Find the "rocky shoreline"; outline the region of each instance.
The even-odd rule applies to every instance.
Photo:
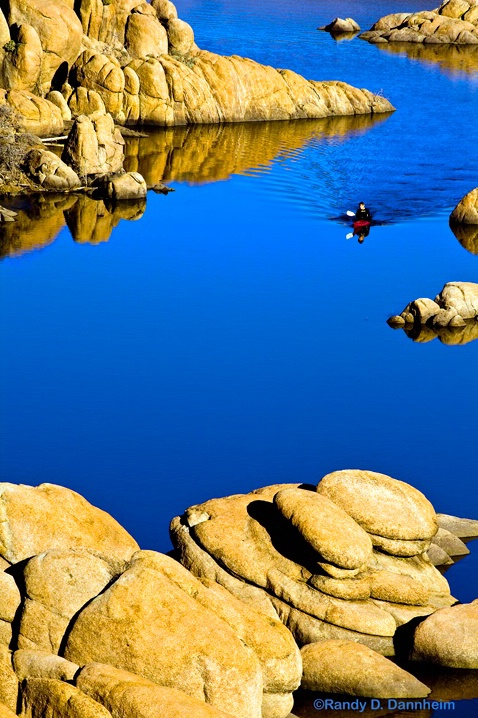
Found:
[[[445,0],[439,7],[429,11],[422,11],[414,13],[398,12],[383,17],[374,24],[371,29],[361,34],[361,38],[374,44],[393,43],[455,44],[460,45],[478,45],[478,0]]]
[[[176,549],[170,556],[140,549],[132,537],[110,516],[70,490],[47,483],[36,487],[1,483],[2,522],[0,528],[0,716],[32,718],[175,718],[193,714],[202,718],[286,718],[292,709],[296,689],[371,697],[428,697],[431,688],[391,659],[396,653],[422,663],[464,669],[478,669],[478,601],[459,605],[434,564],[445,565],[469,551],[461,538],[478,537],[478,521],[437,514],[425,496],[408,484],[374,472],[349,470],[330,473],[316,487],[293,484],[269,486],[247,494],[215,499],[191,507],[171,522],[171,536]]]

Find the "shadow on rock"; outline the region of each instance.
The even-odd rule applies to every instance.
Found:
[[[255,169],[266,171],[274,160],[287,158],[295,155],[313,142],[332,137],[345,138],[365,132],[386,119],[388,115],[356,115],[312,120],[299,120],[291,121],[188,126],[155,130],[146,138],[126,138],[124,167],[126,171],[139,172],[145,179],[149,188],[163,181],[185,181],[193,183],[203,183],[226,179],[235,174],[242,174]]]

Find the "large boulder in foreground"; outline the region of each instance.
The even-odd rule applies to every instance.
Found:
[[[438,528],[435,511],[432,505],[421,492],[408,484],[379,473],[361,470],[342,470],[326,475],[317,486],[318,493],[329,498],[351,516],[369,533],[391,539],[406,540],[432,539]]]
[[[477,187],[464,196],[452,212],[450,216],[450,220],[451,224],[457,224],[478,225],[478,187]]]
[[[24,718],[38,718],[43,715],[49,718],[111,718],[111,713],[104,707],[77,688],[65,682],[56,679],[30,678],[24,681],[22,685],[21,698],[22,711],[20,715]]]
[[[107,513],[93,506],[84,498],[72,490],[52,484],[42,484],[36,487],[6,483],[0,483],[0,506],[2,518],[0,525],[0,555],[12,564],[52,549],[88,548],[119,559],[128,560],[138,548],[137,543],[120,524]]]
[[[342,640],[331,640],[318,643],[312,643],[302,648],[303,668],[302,688],[308,690],[374,698],[425,698],[431,690],[409,673],[364,645]]]
[[[478,45],[478,6],[475,0],[446,0],[437,8],[430,11],[421,11],[414,13],[395,13],[386,16],[377,21],[370,30],[362,34],[360,37],[373,43],[392,43],[397,42],[439,44]]]
[[[83,176],[116,172],[123,167],[124,141],[118,128],[115,128],[111,114],[97,113],[89,117],[83,114],[77,118],[68,136],[62,155],[62,160],[75,170],[78,175]]]
[[[453,668],[459,668],[478,669],[478,599],[469,604],[464,604],[442,609],[436,612],[421,623],[415,631],[413,647],[414,651],[413,658]]]
[[[190,574],[181,566],[167,557],[161,558],[175,578],[174,582],[150,560],[142,559],[141,554],[120,578],[82,610],[73,625],[66,642],[64,657],[80,665],[91,662],[107,663],[117,668],[135,673],[160,685],[178,689],[197,699],[206,701],[217,708],[237,718],[260,718],[262,701],[262,672],[258,661],[252,650],[244,646],[234,630],[180,587],[181,581],[190,582]]]
[[[76,684],[82,692],[109,710],[113,718],[119,718],[123,716],[134,716],[134,718],[157,718],[160,714],[162,718],[182,718],[187,715],[196,718],[228,718],[229,714],[223,712],[217,708],[176,689],[161,686],[140,676],[104,664],[92,663],[82,668],[77,677]]]

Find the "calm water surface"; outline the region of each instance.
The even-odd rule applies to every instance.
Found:
[[[195,27],[198,45],[218,52],[242,54],[277,67],[289,67],[313,79],[340,79],[387,95],[398,109],[389,117],[170,130],[128,145],[128,169],[140,169],[151,181],[167,180],[177,191],[167,196],[150,194],[146,204],[114,212],[87,201],[59,200],[21,211],[21,224],[2,237],[1,479],[32,484],[48,481],[69,486],[113,514],[147,548],[169,550],[168,519],[192,503],[277,482],[317,482],[327,471],[349,467],[371,468],[412,483],[426,493],[440,511],[478,517],[477,380],[478,341],[468,336],[415,341],[387,326],[386,319],[418,296],[434,297],[447,280],[478,281],[478,238],[473,232],[455,238],[446,219],[457,201],[477,183],[478,145],[474,131],[478,107],[478,55],[475,48],[379,48],[357,40],[338,42],[314,29],[337,16],[353,16],[365,28],[385,12],[425,9],[430,2],[380,2],[183,0],[178,13]],[[478,596],[478,549],[447,572],[455,595],[464,602]],[[348,228],[340,217],[363,198],[380,222],[363,244],[345,238]],[[471,716],[465,701],[454,715]]]

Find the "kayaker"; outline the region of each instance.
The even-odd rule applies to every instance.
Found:
[[[368,210],[363,202],[360,202],[357,211],[356,210],[354,221],[364,221],[371,222],[372,218],[369,210]]]

